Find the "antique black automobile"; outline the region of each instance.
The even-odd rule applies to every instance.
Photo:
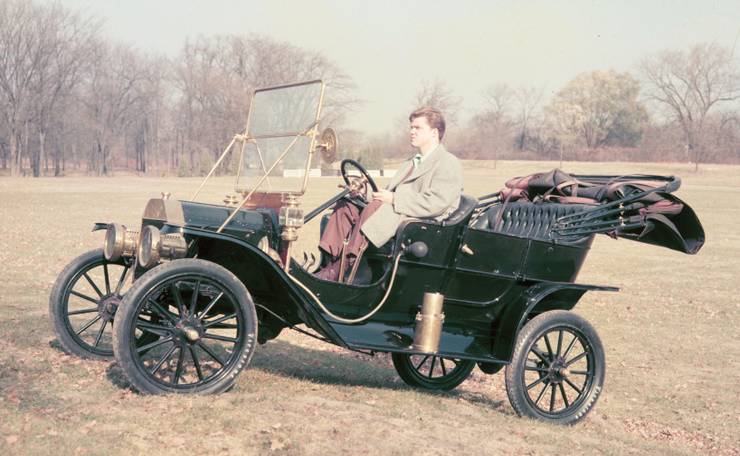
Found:
[[[573,423],[585,417],[600,395],[605,375],[604,349],[592,325],[569,311],[588,290],[617,291],[613,288],[573,283],[598,232],[694,253],[703,245],[703,231],[691,208],[671,194],[681,184],[677,178],[656,176],[570,176],[559,171],[512,180],[503,191],[477,198],[463,194],[458,210],[443,222],[408,219],[386,246],[369,250],[350,278],[341,282],[322,281],[312,275],[313,260],[299,262],[291,259],[291,249],[304,223],[312,222],[341,198],[363,207],[363,188],[377,186],[360,164],[346,159],[341,168],[346,187],[340,193],[305,215],[299,202],[307,187],[314,154],[333,161],[337,142],[332,131],[318,132],[324,88],[322,81],[315,81],[254,91],[245,132],[235,137],[191,200],[151,199],[145,208],[140,228],[133,229],[115,223],[95,225],[106,232],[104,248],[81,255],[62,272],[50,297],[50,314],[61,345],[70,353],[91,358],[116,358],[135,388],[144,393],[219,393],[231,388],[237,374],[248,365],[258,343],[275,338],[285,327],[308,333],[331,344],[364,353],[391,352],[394,366],[405,383],[420,388],[448,390],[462,383],[476,366],[489,375],[506,366],[506,385],[511,404],[518,414],[558,423]],[[238,166],[236,196],[228,196],[223,206],[194,201],[213,173],[229,163]]]

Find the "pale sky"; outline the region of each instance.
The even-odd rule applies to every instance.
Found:
[[[412,109],[414,95],[424,81],[444,80],[453,93],[462,98],[462,120],[482,107],[481,92],[497,82],[547,87],[546,93],[555,92],[578,73],[598,69],[632,70],[641,56],[664,49],[684,49],[694,43],[710,41],[732,48],[740,33],[740,0],[670,1],[666,0],[618,1],[494,1],[380,1],[331,0],[281,1],[221,0],[60,0],[69,8],[94,14],[105,19],[104,33],[112,39],[175,57],[188,37],[256,33],[321,52],[340,66],[357,84],[357,96],[366,102],[349,116],[349,126],[371,133],[389,130]]]

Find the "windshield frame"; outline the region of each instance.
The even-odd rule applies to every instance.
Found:
[[[245,129],[245,133],[241,139],[242,141],[235,185],[235,191],[244,195],[250,195],[260,190],[260,193],[291,194],[299,196],[305,193],[314,152],[325,91],[325,83],[320,79],[255,89],[252,94]],[[258,93],[263,92],[310,85],[320,83],[319,96],[315,115],[310,125],[304,131],[294,131],[255,135],[251,135],[249,129],[253,114],[254,98]],[[256,143],[257,139],[276,138],[290,138],[294,140],[286,147],[265,174],[252,187],[240,186],[239,183],[245,158],[246,147],[248,143]],[[303,179],[299,190],[293,190],[265,191],[260,189],[264,181],[268,180],[270,171],[282,161],[301,136],[310,138],[308,154],[303,171]]]

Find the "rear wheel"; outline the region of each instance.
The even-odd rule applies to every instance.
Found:
[[[602,390],[605,374],[605,363],[603,346],[595,330],[587,321],[575,314],[564,311],[550,311],[537,316],[525,325],[518,337],[511,364],[506,367],[505,378],[508,397],[515,411],[520,415],[560,424],[573,424],[584,418],[595,404]]]
[[[251,360],[257,338],[257,318],[253,302],[242,282],[228,270],[214,263],[197,259],[182,259],[157,267],[140,277],[126,295],[114,325],[113,344],[116,358],[134,387],[142,393],[158,394],[167,393],[218,393],[228,390],[233,384],[237,375]],[[158,339],[142,346],[135,341],[146,333],[157,335]]]
[[[400,353],[392,353],[393,364],[400,377],[410,386],[433,390],[452,390],[467,379],[476,364],[474,361],[440,357],[435,355],[411,355]]]
[[[92,359],[109,359],[113,357],[112,341],[111,337],[113,318],[121,302],[125,277],[131,265],[123,260],[112,262],[105,259],[102,249],[96,249],[81,255],[68,264],[59,275],[50,293],[49,312],[53,328],[63,350],[69,354]]]

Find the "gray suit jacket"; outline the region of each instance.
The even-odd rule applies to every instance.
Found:
[[[375,246],[380,247],[395,235],[397,229],[401,222],[409,218],[427,218],[439,221],[444,220],[458,207],[463,185],[461,164],[457,158],[451,154],[440,144],[408,177],[404,178],[414,166],[412,160],[405,161],[386,188],[394,192],[394,204],[384,204],[362,224],[361,230]]]

